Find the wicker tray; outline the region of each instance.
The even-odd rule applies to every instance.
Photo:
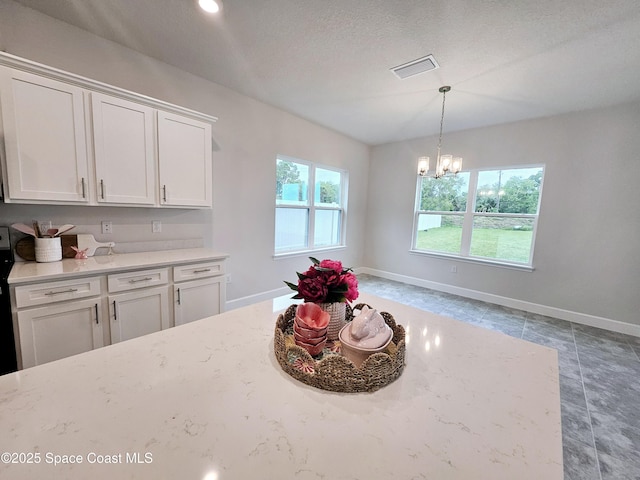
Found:
[[[405,365],[405,329],[396,323],[392,315],[386,312],[380,313],[393,332],[393,339],[384,352],[373,354],[358,368],[348,359],[340,354],[340,341],[327,346],[319,356],[313,357],[303,348],[295,344],[293,337],[293,326],[297,305],[291,305],[284,313],[279,315],[276,322],[274,341],[274,351],[279,364],[286,373],[298,380],[313,387],[331,391],[351,393],[362,392],[373,392],[391,383],[400,376]],[[351,321],[353,317],[352,309],[347,305],[346,321]],[[366,304],[358,304],[352,308],[361,309]]]

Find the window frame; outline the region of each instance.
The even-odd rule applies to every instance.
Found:
[[[307,192],[307,200],[305,204],[293,203],[284,203],[276,198],[274,213],[274,240],[273,254],[274,258],[301,255],[321,251],[326,251],[346,248],[346,234],[348,187],[348,171],[341,168],[304,160],[279,154],[276,157],[276,169],[279,161],[289,162],[304,165],[309,168],[309,174]],[[307,221],[307,244],[305,248],[284,249],[276,250],[276,221],[278,208],[307,210],[308,214]],[[341,178],[340,187],[340,201],[338,206],[334,206],[323,204],[316,205],[315,197],[316,173],[318,169],[339,173]],[[315,247],[316,211],[330,211],[339,212],[339,226],[338,243],[333,245]]]
[[[420,210],[421,201],[422,183],[425,177],[417,176],[416,191],[410,253],[433,257],[446,258],[470,262],[531,271],[535,269],[533,263],[539,216],[544,184],[544,177],[546,169],[546,164],[529,164],[492,167],[486,167],[461,171],[469,174],[466,207],[465,211],[444,211]],[[542,177],[540,185],[536,214],[499,213],[495,212],[475,212],[476,206],[478,183],[480,172],[528,169],[531,168],[542,168]],[[475,256],[471,254],[471,245],[475,219],[480,217],[509,218],[524,218],[533,220],[531,247],[529,253],[529,258],[526,263],[489,257]],[[419,220],[420,216],[425,214],[442,215],[457,215],[463,218],[462,225],[460,253],[441,252],[432,250],[419,249],[417,245]]]

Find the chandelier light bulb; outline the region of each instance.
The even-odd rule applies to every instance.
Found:
[[[454,157],[452,161],[452,165],[451,170],[454,173],[459,173],[462,169],[462,158],[460,157]]]
[[[429,157],[425,156],[423,156],[418,158],[418,174],[421,176],[426,176],[429,169]]]

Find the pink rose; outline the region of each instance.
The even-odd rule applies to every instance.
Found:
[[[313,266],[312,266],[305,272],[302,275],[309,278],[314,278],[318,276],[319,276],[320,272]]]
[[[325,268],[330,269],[334,271],[338,274],[341,274],[343,269],[342,264],[340,261],[336,261],[327,259],[320,261],[319,265],[321,268]]]
[[[306,302],[320,303],[324,301],[327,295],[328,291],[326,286],[322,280],[317,278],[306,278],[298,281],[298,292]]]
[[[320,273],[319,277],[328,288],[339,286],[343,283],[342,280],[341,275],[333,271],[329,272],[325,271]]]
[[[346,282],[348,289],[346,293],[345,292],[345,297],[349,302],[353,301],[357,298],[359,294],[357,289],[358,285],[357,279],[355,275],[351,273],[346,273],[343,277],[344,282]]]

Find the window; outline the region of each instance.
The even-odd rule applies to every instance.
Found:
[[[438,179],[420,177],[418,181],[413,250],[423,252],[471,258],[485,261],[528,266],[532,266],[533,248],[541,195],[544,166],[534,166],[485,170],[476,170]]]
[[[276,204],[275,227],[275,253],[279,254],[335,247],[343,245],[347,175],[345,171],[317,165],[286,157],[278,156],[276,164]],[[310,190],[309,185],[314,186]]]

